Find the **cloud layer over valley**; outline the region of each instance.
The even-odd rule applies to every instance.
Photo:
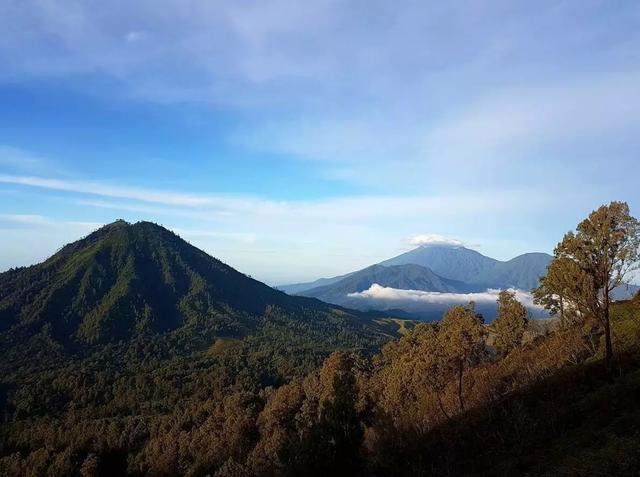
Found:
[[[387,310],[392,309],[400,309],[416,313],[427,311],[441,310],[453,305],[465,305],[473,301],[481,311],[495,307],[500,289],[488,289],[484,292],[466,293],[448,293],[390,288],[375,283],[368,289],[360,292],[347,294],[349,298],[354,300],[354,304],[367,308]],[[512,290],[516,293],[516,298],[536,316],[545,316],[543,308],[534,304],[532,295],[522,290]]]

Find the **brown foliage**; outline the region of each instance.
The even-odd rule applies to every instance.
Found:
[[[521,343],[528,321],[528,313],[526,307],[519,302],[515,297],[515,292],[504,290],[500,292],[498,300],[498,316],[491,326],[492,330],[495,334],[495,346],[499,353],[505,355]]]

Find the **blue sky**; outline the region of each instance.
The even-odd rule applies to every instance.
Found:
[[[640,216],[640,3],[631,1],[452,2],[351,0],[273,1],[159,1],[119,2],[0,0],[0,270],[41,260],[62,245],[118,218],[155,221],[171,228],[195,244],[241,270],[273,284],[340,274],[411,249],[417,235],[437,234],[503,260],[528,251],[551,251],[558,240],[593,208],[612,200],[624,200]]]

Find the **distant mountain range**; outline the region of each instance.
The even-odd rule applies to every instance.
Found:
[[[425,245],[412,250],[359,271],[332,278],[324,278],[311,282],[280,286],[279,289],[291,294],[314,296],[319,294],[321,287],[324,294],[328,291],[327,287],[339,283],[336,289],[343,288],[342,282],[353,283],[353,275],[359,275],[355,281],[361,286],[366,284],[365,276],[374,277],[371,270],[377,270],[378,276],[389,277],[394,276],[393,283],[403,283],[415,285],[417,290],[432,291],[465,292],[490,288],[514,288],[528,291],[537,286],[539,278],[546,274],[546,268],[553,256],[543,253],[527,253],[505,262],[485,256],[476,251],[460,246]],[[428,269],[420,271],[414,267],[398,268],[392,273],[376,267],[395,267],[405,265],[415,265]],[[416,274],[429,275],[429,279],[422,281],[413,279]],[[439,286],[448,280],[453,287],[445,290]],[[392,286],[392,281],[376,282],[385,286]]]
[[[399,265],[386,265],[376,264],[351,274],[333,283],[308,290],[301,295],[318,298],[324,301],[334,302],[347,295],[369,289],[374,284],[399,289],[432,291],[444,293],[455,293],[480,291],[479,287],[459,281],[446,278],[436,274],[430,268],[410,263]]]
[[[402,290],[411,290],[447,294],[458,294],[479,293],[491,289],[511,288],[528,291],[537,286],[540,277],[545,275],[547,267],[553,256],[543,253],[528,253],[507,261],[500,261],[483,255],[476,251],[460,246],[425,245],[361,270],[337,277],[320,279],[313,282],[283,286],[279,288],[289,293],[318,298],[328,302],[361,309],[384,309],[395,307],[421,317],[435,317],[444,309],[441,300],[436,304],[413,300],[409,304],[387,303],[384,299],[364,300],[355,294],[369,290],[374,285]]]
[[[544,276],[548,265],[554,257],[545,253],[527,253],[506,261],[499,261],[462,246],[434,245],[423,245],[405,253],[355,272],[331,278],[322,278],[312,282],[285,285],[278,288],[288,293],[317,298],[323,301],[361,310],[393,311],[397,314],[404,313],[406,317],[436,319],[452,304],[461,302],[466,299],[476,301],[477,306],[489,320],[495,313],[495,298],[486,290],[497,289],[514,289],[523,291],[522,297],[529,299],[529,308],[534,316],[545,316],[545,312],[533,306],[528,293],[538,285],[540,277]],[[628,298],[638,291],[639,287],[632,285],[624,285],[613,291],[614,300]],[[410,295],[401,291],[416,292]]]
[[[381,265],[392,265],[415,264],[430,268],[435,273],[445,278],[489,288],[514,288],[528,291],[537,286],[540,277],[545,275],[547,266],[553,257],[545,253],[529,253],[518,256],[508,261],[500,261],[483,255],[476,251],[463,247],[437,246],[422,246],[381,263]]]

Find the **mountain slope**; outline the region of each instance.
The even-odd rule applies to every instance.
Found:
[[[315,297],[328,302],[340,304],[348,302],[347,295],[351,293],[360,292],[368,289],[374,284],[399,289],[405,289],[441,292],[449,292],[472,291],[470,286],[458,281],[442,278],[426,267],[413,264],[390,266],[374,265],[354,273],[336,283],[312,289],[304,292],[305,296]]]
[[[470,283],[478,283],[477,277],[493,269],[498,262],[497,260],[487,257],[473,250],[463,247],[441,246],[428,246],[422,246],[379,263],[386,266],[395,265],[414,264],[429,268],[435,273],[443,277],[453,280]]]
[[[142,222],[134,224],[119,221],[102,228],[83,239],[68,245],[43,263],[30,267],[11,270],[0,275],[0,351],[34,339],[69,350],[154,336],[172,336],[192,347],[196,342],[206,346],[216,337],[240,337],[259,334],[267,325],[272,332],[275,327],[285,333],[295,332],[336,336],[335,346],[376,342],[383,333],[368,316],[334,307],[310,298],[292,297],[250,278],[189,244],[170,231],[152,223]]]
[[[515,288],[527,291],[537,286],[540,277],[546,275],[546,268],[553,256],[543,253],[527,253],[504,262],[485,256],[476,251],[461,246],[425,245],[379,263],[378,265],[386,267],[413,265],[425,267],[440,278],[457,282],[457,288],[449,291],[456,292],[476,291],[488,288]],[[319,279],[314,282],[285,285],[278,287],[287,293],[318,297],[325,296],[326,287],[334,286],[361,272],[359,271],[336,277]],[[430,288],[426,285],[419,285],[411,289],[430,291],[444,291],[435,286]]]
[[[528,291],[538,286],[539,278],[546,275],[547,267],[553,257],[544,253],[527,253],[514,258],[506,262],[497,261],[492,268],[486,270],[478,274],[473,281],[473,283],[481,283],[489,286],[498,288],[511,287]]]
[[[297,294],[301,294],[306,291],[336,283],[340,281],[356,272],[346,274],[329,278],[320,278],[311,282],[297,283],[293,284],[281,285],[276,288],[288,294],[294,295]]]
[[[486,287],[504,288],[511,287],[525,290],[529,290],[537,286],[540,277],[546,275],[546,268],[553,257],[545,253],[527,253],[516,257],[506,262],[496,260],[464,247],[438,246],[422,246],[381,263],[383,265],[392,265],[408,263],[413,263],[428,267],[437,274],[446,278]]]

